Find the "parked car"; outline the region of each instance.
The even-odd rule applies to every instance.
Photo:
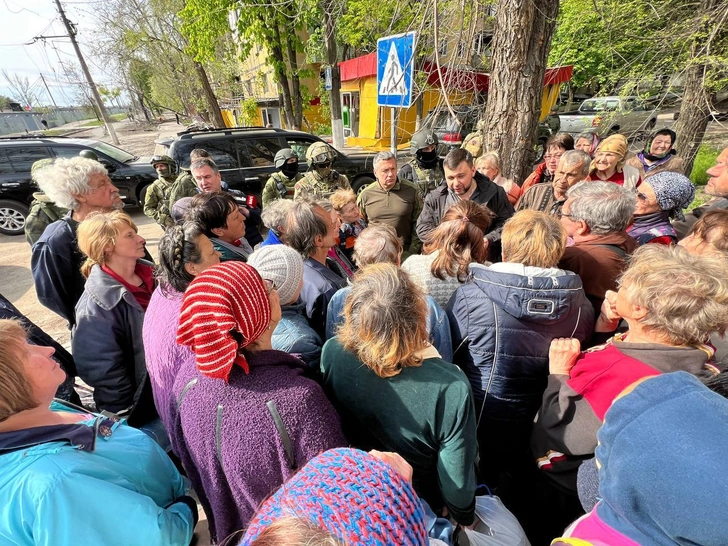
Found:
[[[306,151],[312,143],[323,141],[318,137],[309,133],[272,128],[252,127],[225,129],[197,130],[182,132],[174,139],[157,141],[181,168],[188,169],[190,164],[190,152],[196,148],[202,148],[208,151],[220,170],[223,179],[232,188],[260,196],[265,182],[276,169],[273,162],[275,154],[282,148],[290,148],[297,152],[299,159],[299,170],[303,172],[309,169],[305,157]],[[368,152],[357,152],[345,154],[332,147],[337,155],[333,165],[334,169],[347,176],[355,191],[374,180],[372,160],[375,154]]]
[[[445,156],[450,150],[461,147],[465,137],[476,129],[477,123],[480,118],[485,112],[485,106],[454,106],[453,110],[457,116],[458,122],[454,119],[448,109],[434,109],[430,111],[422,122],[422,126],[431,128],[438,138],[438,155]],[[546,142],[551,135],[551,131],[547,123],[543,122],[538,125],[538,136],[534,145],[536,154],[535,163],[540,162],[543,156]]]
[[[21,137],[0,137],[0,233],[8,235],[23,235],[26,217],[29,211],[29,205],[33,199],[32,194],[39,189],[32,180],[30,172],[33,164],[40,159],[78,156],[82,150],[92,150],[107,169],[112,182],[119,188],[121,197],[127,205],[136,206],[142,202],[147,186],[157,179],[157,174],[149,163],[150,158],[140,158],[117,147],[101,141],[60,137],[25,136]]]
[[[575,136],[584,131],[592,131],[601,136],[605,136],[616,133],[621,133],[629,137],[638,133],[651,131],[656,125],[658,110],[648,106],[639,97],[631,96],[625,97],[609,96],[607,97],[597,97],[585,100],[576,111],[560,114],[561,131],[570,133]]]

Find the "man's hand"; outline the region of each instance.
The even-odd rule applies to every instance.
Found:
[[[578,339],[572,338],[556,338],[551,341],[549,352],[549,370],[550,374],[559,375],[569,375],[571,370],[580,354],[580,343]]]
[[[412,482],[413,468],[405,459],[398,454],[393,452],[382,452],[375,450],[370,450],[369,454],[379,459],[392,467],[406,480],[411,483]]]

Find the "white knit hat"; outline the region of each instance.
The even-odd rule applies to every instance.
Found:
[[[296,250],[282,244],[273,244],[261,247],[249,256],[247,263],[256,269],[263,279],[271,281],[275,286],[280,299],[281,306],[291,304],[294,296],[297,292],[303,277],[303,260],[301,256]]]

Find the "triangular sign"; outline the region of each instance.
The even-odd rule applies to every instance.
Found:
[[[385,65],[384,72],[379,90],[379,95],[388,95],[403,96],[407,95],[407,88],[405,83],[403,70],[399,60],[394,42],[391,45],[387,60]]]

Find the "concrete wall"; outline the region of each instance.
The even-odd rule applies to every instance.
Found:
[[[44,119],[48,122],[49,129],[75,121],[87,119],[96,119],[87,109],[79,108],[57,109],[49,113],[29,112],[0,112],[0,135],[6,135],[20,133],[40,131],[45,130],[40,120]],[[120,108],[107,108],[110,114],[121,113],[126,111]]]

